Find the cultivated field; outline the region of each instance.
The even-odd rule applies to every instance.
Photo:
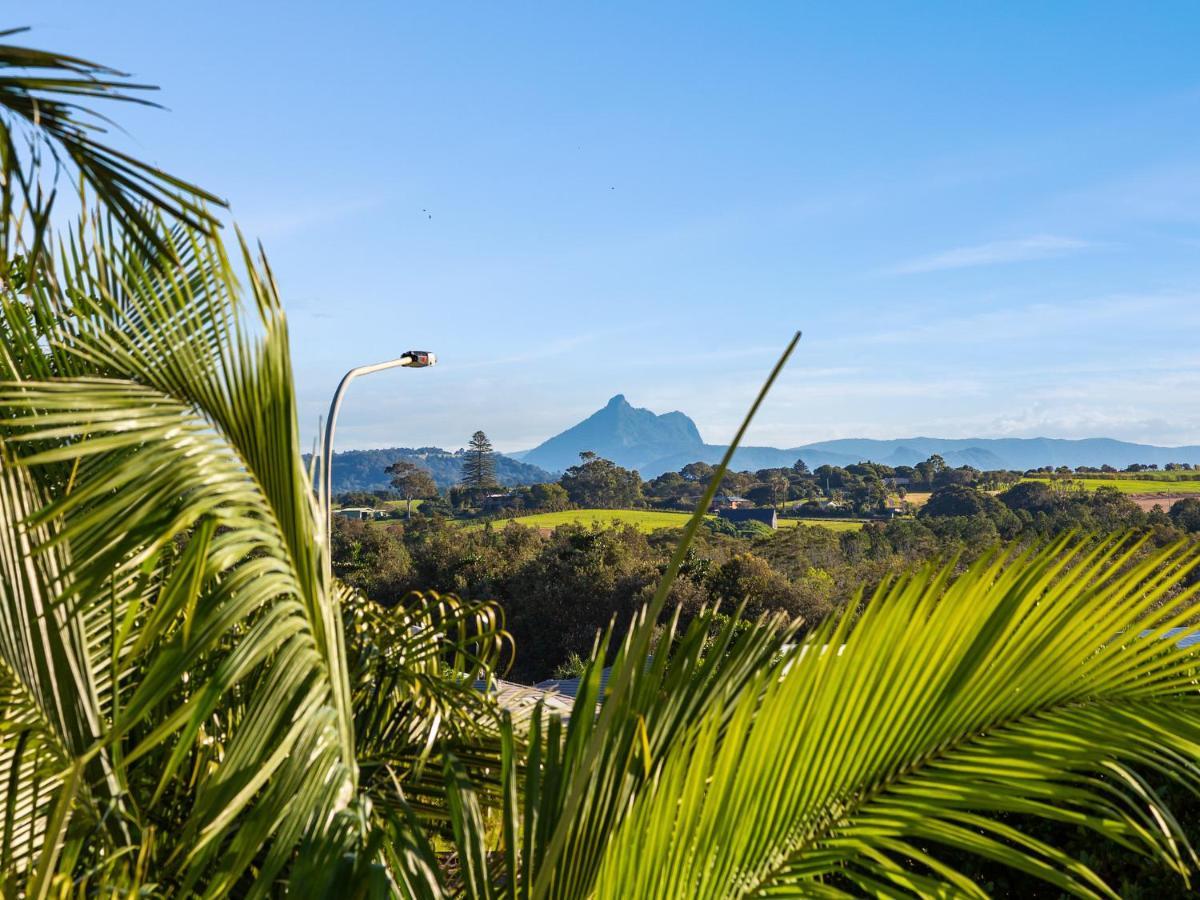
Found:
[[[781,528],[786,527],[795,527],[799,525],[826,528],[833,531],[853,531],[860,530],[866,523],[862,520],[847,520],[815,518],[787,519],[781,518],[778,521]]]
[[[1063,479],[1030,478],[1022,480],[1031,481],[1041,481],[1066,490],[1094,490],[1100,487],[1111,487],[1124,494],[1181,496],[1186,495],[1200,495],[1200,480],[1187,480],[1166,478],[1156,479],[1110,478],[1085,478]]]
[[[633,525],[646,532],[664,528],[683,528],[691,514],[681,512],[645,510],[581,509],[558,512],[538,513],[507,520],[500,520],[493,523],[494,527],[502,527],[509,520],[528,527],[553,528],[562,524],[577,523],[587,525],[617,522]],[[780,528],[795,527],[799,524],[824,527],[837,531],[858,530],[865,524],[859,521],[820,519],[789,519],[779,518]],[[482,523],[472,523],[469,527],[481,527]]]

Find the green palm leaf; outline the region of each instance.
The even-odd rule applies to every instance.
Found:
[[[1136,561],[1129,543],[1059,544],[1042,552],[984,560],[947,585],[946,571],[926,571],[875,595],[857,620],[850,611],[758,676],[735,706],[732,717],[705,713],[669,751],[654,779],[606,847],[596,897],[727,897],[843,891],[917,896],[983,893],[937,858],[939,848],[974,853],[1030,873],[1078,896],[1116,895],[1087,867],[1005,823],[1004,814],[1019,814],[1079,825],[1161,860],[1185,878],[1198,862],[1184,834],[1138,773],[1155,773],[1200,789],[1200,706],[1193,655],[1159,639],[1166,630],[1184,624],[1195,589],[1171,596],[1179,577],[1200,563],[1196,549],[1171,549]]]
[[[64,173],[70,185],[85,184],[145,253],[153,256],[169,251],[149,210],[157,210],[198,230],[211,231],[218,223],[205,204],[225,205],[220,199],[198,187],[124,153],[104,140],[111,122],[90,105],[97,101],[155,106],[142,95],[153,87],[129,82],[126,76],[111,68],[68,55],[0,43],[0,219],[0,260],[6,268],[17,253],[40,258],[57,192],[54,180]],[[0,30],[0,40],[28,29]],[[45,169],[53,170],[49,185],[42,178]]]
[[[290,848],[354,799],[357,772],[340,612],[321,571],[311,493],[300,459],[282,315],[266,272],[252,279],[263,337],[254,341],[243,332],[233,308],[235,289],[210,290],[214,272],[140,267],[119,253],[88,257],[86,268],[67,268],[61,282],[86,287],[69,308],[59,299],[48,342],[64,361],[55,368],[72,374],[49,381],[22,381],[0,389],[0,405],[8,411],[6,448],[31,448],[18,460],[27,472],[43,475],[54,499],[35,511],[33,521],[55,529],[43,547],[70,547],[74,557],[63,592],[87,611],[114,598],[138,596],[137,585],[181,537],[190,543],[143,611],[140,634],[82,668],[114,686],[106,740],[138,736],[124,751],[133,779],[153,770],[156,797],[187,758],[191,742],[232,691],[243,697],[236,724],[220,756],[200,779],[174,864],[188,883],[204,875],[210,890],[229,888],[253,864],[264,877],[289,862]],[[160,710],[218,649],[206,680],[189,687],[186,704],[164,718]],[[201,244],[209,239],[190,233],[163,239]],[[211,261],[221,255],[211,250],[194,258]],[[109,617],[124,618],[124,611],[108,606]],[[69,486],[61,485],[63,467],[70,469]],[[83,376],[89,368],[107,377]],[[137,679],[127,678],[136,661]]]
[[[71,562],[60,550],[35,555],[32,548],[47,543],[48,530],[25,524],[40,502],[30,477],[12,465],[0,448],[0,594],[5,599],[0,609],[0,703],[4,712],[0,730],[0,778],[5,786],[0,841],[5,875],[28,873],[41,859],[37,879],[44,884],[52,871],[64,834],[50,823],[52,805],[70,771],[90,763],[93,792],[98,803],[112,802],[122,793],[104,754],[93,752],[102,731],[100,703],[81,619],[72,604],[61,602],[56,590]]]

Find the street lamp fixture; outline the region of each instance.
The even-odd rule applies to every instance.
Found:
[[[395,359],[380,363],[354,368],[347,372],[340,382],[331,402],[325,428],[324,442],[322,446],[319,505],[325,524],[326,565],[331,567],[332,551],[331,537],[332,533],[332,459],[336,421],[344,393],[351,382],[357,377],[392,368],[424,368],[437,364],[434,352],[410,350]]]

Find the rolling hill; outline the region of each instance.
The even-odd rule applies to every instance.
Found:
[[[463,454],[433,447],[418,448],[396,448],[335,452],[333,456],[332,485],[335,494],[347,491],[385,489],[389,487],[389,476],[383,471],[396,460],[403,459],[421,466],[430,472],[439,489],[444,489],[461,482]],[[537,466],[496,453],[496,479],[503,485],[509,486],[540,483],[555,480],[555,476]]]

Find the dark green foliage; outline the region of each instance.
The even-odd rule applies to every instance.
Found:
[[[1200,532],[1200,499],[1194,498],[1188,498],[1176,502],[1170,509],[1170,518],[1177,528],[1191,533]]]
[[[965,516],[972,516],[986,513],[988,496],[972,488],[959,486],[951,486],[934,491],[926,504],[920,510],[920,517]]]
[[[727,608],[734,608],[744,602],[746,615],[753,618],[765,612],[781,610],[790,616],[803,618],[806,622],[815,623],[822,621],[832,608],[831,602],[834,586],[832,578],[826,573],[811,568],[801,576],[791,579],[778,572],[764,559],[748,551],[736,555],[715,569],[709,579],[709,592],[714,599],[725,602]]]
[[[481,492],[496,485],[496,467],[494,450],[490,441],[483,431],[476,431],[471,438],[464,456],[462,466],[462,482],[470,491]]]
[[[412,580],[412,562],[398,525],[382,525],[334,516],[333,547],[334,573],[341,581],[360,590],[370,599],[386,605],[392,605],[398,602],[408,590],[416,588]]]
[[[993,532],[1005,537],[1015,536],[1021,531],[1022,522],[1008,507],[995,498],[974,488],[957,485],[951,485],[934,491],[927,502],[920,510],[918,516],[922,520],[939,518],[955,520],[957,524],[951,527],[958,529],[974,527],[983,536],[989,537]],[[972,527],[957,520],[976,519],[981,520]],[[944,529],[949,526],[944,525],[937,526]]]
[[[528,499],[527,508],[539,511],[559,511],[569,508],[570,500],[568,493],[560,484],[552,483],[534,484],[528,488]]]
[[[769,537],[775,532],[770,526],[762,522],[752,521],[735,522],[722,517],[717,517],[704,520],[703,527],[712,533],[743,538],[762,538]]]
[[[405,460],[396,460],[385,471],[391,478],[391,486],[402,499],[406,501],[406,512],[411,516],[412,502],[415,499],[429,498],[437,493],[437,487],[427,469]]]
[[[342,576],[382,602],[393,602],[410,589],[429,588],[474,599],[496,599],[504,608],[518,645],[515,676],[529,681],[545,678],[572,653],[587,655],[597,631],[615,618],[621,623],[649,593],[673,548],[678,532],[668,530],[647,536],[632,528],[561,526],[548,534],[508,522],[473,529],[421,515],[405,526],[340,522],[335,551]],[[670,608],[679,607],[686,621],[707,604],[747,601],[749,610],[786,609],[815,623],[824,614],[929,560],[958,556],[966,564],[1008,537],[1039,542],[1053,535],[1076,530],[1123,531],[1157,524],[1128,500],[1102,492],[1055,496],[1049,510],[1043,508],[1041,491],[1021,485],[998,499],[969,488],[949,487],[943,492],[971,514],[930,516],[871,523],[859,531],[835,532],[818,526],[749,531],[721,519],[706,521],[670,593]],[[562,503],[565,490],[556,485],[541,485],[519,493],[520,503]],[[1182,516],[1158,523],[1152,532],[1155,545],[1167,544],[1185,534]],[[419,512],[434,513],[441,498],[424,502]],[[383,546],[388,541],[400,545],[395,553]],[[381,565],[378,575],[370,575],[371,565]],[[731,565],[739,555],[754,557]]]
[[[353,507],[381,508],[387,500],[400,499],[391,491],[348,491],[334,496],[334,508]]]
[[[642,481],[637,472],[622,468],[608,460],[589,453],[583,453],[579,464],[569,468],[560,480],[560,484],[565,490],[570,501],[580,508],[628,508],[640,505],[642,498]]]
[[[1055,507],[1055,494],[1048,484],[1038,481],[1031,481],[1018,484],[1003,493],[1000,497],[1001,501],[1012,510],[1016,511],[1023,510],[1031,514],[1042,512],[1050,512]]]
[[[436,494],[426,499],[414,512],[418,515],[429,516],[450,516],[453,512],[452,506],[447,498],[441,494]]]
[[[1109,842],[1097,842],[1095,833],[1082,825],[1049,822],[1010,814],[998,818],[1003,822],[1084,862],[1109,883],[1123,900],[1157,900],[1194,895],[1184,891],[1177,874],[1164,867],[1159,861]],[[984,860],[977,856],[957,853],[944,856],[945,861],[959,868],[994,897],[1036,900],[1056,900],[1064,894],[1026,873]],[[1166,779],[1151,778],[1148,785],[1171,810],[1184,833],[1195,843],[1200,837],[1200,800],[1190,791]]]

